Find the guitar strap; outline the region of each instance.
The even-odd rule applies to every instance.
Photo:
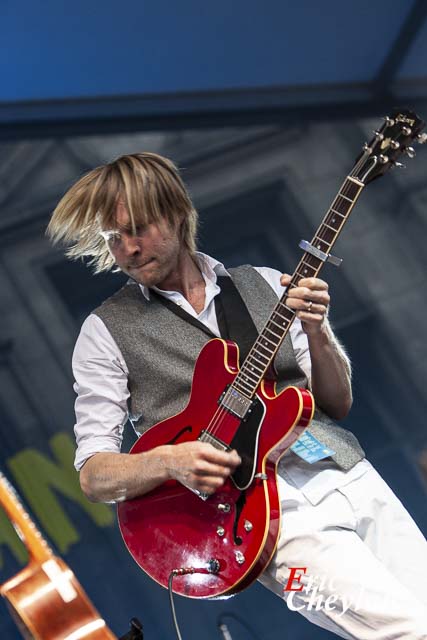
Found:
[[[162,296],[155,291],[150,288],[150,296],[153,296],[160,303],[169,310],[176,315],[182,319],[193,325],[201,330],[211,338],[218,338],[207,326],[202,323],[196,318],[190,314],[181,307],[169,299]]]
[[[258,336],[258,332],[256,328],[253,320],[240,294],[231,277],[223,276],[219,276],[217,281],[221,289],[221,293],[215,297],[215,305],[218,323],[222,337],[233,341],[237,343],[239,347],[239,360],[241,365],[249,353]]]
[[[222,338],[236,342],[239,347],[239,355],[240,365],[245,360],[258,335],[255,325],[239,292],[231,278],[227,276],[218,276],[217,281],[221,291],[214,299],[216,315],[220,332]],[[159,302],[173,313],[201,330],[211,338],[217,338],[205,325],[174,302],[162,296],[150,288],[150,294]]]

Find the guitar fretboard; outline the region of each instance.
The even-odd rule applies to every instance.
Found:
[[[295,317],[295,311],[285,304],[289,289],[298,286],[298,282],[301,278],[316,277],[324,264],[323,260],[306,251],[302,256],[293,274],[289,286],[275,307],[262,331],[250,351],[232,385],[238,392],[249,398],[253,396],[261,381],[270,369],[275,356],[287,333]],[[329,254],[341,231],[364,186],[362,182],[348,175],[311,241],[311,245],[318,249],[325,254]]]
[[[52,557],[53,553],[40,532],[30,518],[29,514],[25,510],[18,497],[15,490],[4,475],[0,471],[0,505],[5,511],[27,549],[30,556],[40,563],[44,562]]]

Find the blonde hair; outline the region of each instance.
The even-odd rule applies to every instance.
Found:
[[[47,229],[47,233],[54,243],[61,242],[70,246],[65,254],[72,259],[89,257],[96,273],[109,270],[114,266],[114,260],[98,231],[114,228],[116,224],[116,212],[118,201],[122,201],[129,215],[132,229],[134,233],[138,225],[145,225],[166,219],[172,227],[177,228],[182,221],[181,236],[184,245],[192,255],[196,248],[197,214],[187,190],[174,163],[166,158],[154,153],[145,152],[121,156],[110,163],[97,167],[78,180],[65,194],[55,209]]]

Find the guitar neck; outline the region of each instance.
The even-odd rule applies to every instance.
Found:
[[[41,533],[37,528],[24,508],[14,489],[4,475],[0,471],[0,503],[17,532],[22,541],[25,545],[29,554],[30,558],[40,563],[44,562],[52,557],[53,553]]]
[[[248,397],[252,397],[260,383],[271,367],[275,356],[279,348],[287,334],[295,318],[296,312],[285,304],[290,289],[298,286],[298,282],[301,278],[316,277],[324,264],[324,259],[305,250],[292,276],[289,286],[275,307],[263,329],[256,340],[232,386],[239,392]],[[331,249],[334,245],[363,189],[364,183],[349,175],[343,183],[314,236],[310,244],[322,254],[330,254]]]

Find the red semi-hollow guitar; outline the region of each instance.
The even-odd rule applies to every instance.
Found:
[[[281,515],[276,476],[276,467],[282,455],[295,441],[310,422],[314,407],[313,398],[307,390],[289,387],[276,395],[275,384],[269,378],[274,358],[295,316],[295,312],[286,306],[286,292],[274,309],[240,369],[238,365],[238,349],[235,344],[218,339],[210,341],[202,350],[196,363],[189,402],[182,412],[152,427],[141,436],[131,450],[132,455],[166,444],[176,444],[197,439],[208,442],[223,450],[237,449],[243,463],[213,496],[197,494],[175,481],[168,481],[141,497],[118,504],[119,525],[125,542],[136,563],[165,588],[174,574],[173,591],[194,598],[224,597],[242,590],[257,578],[269,563],[277,545]],[[405,151],[410,158],[414,153],[408,143],[414,139],[425,143],[426,134],[419,134],[425,124],[412,112],[404,110],[391,114],[363,150],[343,184],[311,242],[302,241],[300,245],[304,252],[288,287],[295,287],[301,277],[316,277],[325,261],[340,263],[330,252],[364,186],[396,164],[396,158]]]

